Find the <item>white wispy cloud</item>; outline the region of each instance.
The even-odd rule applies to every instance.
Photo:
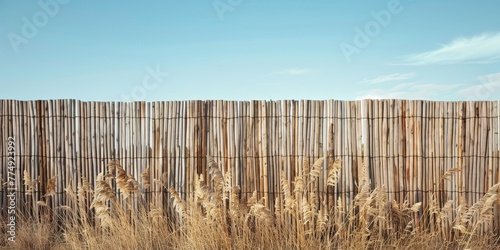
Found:
[[[410,73],[396,73],[388,75],[382,75],[372,79],[366,79],[362,82],[370,84],[383,83],[391,81],[402,80],[407,80],[413,78],[415,75],[416,74],[412,72]]]
[[[480,84],[475,85],[467,87],[457,91],[458,94],[466,98],[466,99],[479,100],[497,99],[500,95],[500,72],[496,73],[485,75],[478,77]]]
[[[417,99],[426,100],[438,99],[444,94],[460,87],[463,84],[429,84],[407,83],[402,83],[387,89],[382,89],[378,88],[372,89],[358,93],[359,95],[357,99],[406,99],[419,100]]]
[[[479,64],[495,63],[500,61],[500,32],[496,33],[491,33],[479,35],[471,37],[462,37],[454,40],[438,49],[418,54],[409,55],[404,58],[403,61],[397,64],[416,65],[441,64],[456,64],[460,63]]]
[[[312,73],[315,70],[304,68],[291,68],[289,69],[285,69],[274,73],[277,73],[275,74],[290,75],[303,75]]]

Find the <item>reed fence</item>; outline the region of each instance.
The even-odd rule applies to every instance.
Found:
[[[2,168],[0,172],[0,200],[2,217],[7,215],[8,194],[15,188],[17,204],[29,204],[33,202],[23,181],[23,174],[26,169],[32,178],[39,180],[32,194],[36,200],[43,200],[49,179],[56,176],[55,194],[50,207],[67,204],[64,189],[70,185],[76,190],[87,179],[93,187],[97,176],[111,160],[118,160],[129,174],[140,182],[142,173],[149,166],[151,183],[149,188],[139,187],[139,193],[146,202],[159,201],[166,206],[170,205],[170,194],[162,185],[175,188],[184,200],[194,196],[194,180],[199,173],[207,177],[207,155],[213,157],[223,172],[232,172],[232,185],[241,187],[240,198],[246,200],[256,190],[259,197],[265,197],[266,205],[273,211],[275,198],[283,195],[280,185],[280,176],[283,172],[292,185],[295,175],[302,171],[303,162],[326,156],[325,166],[332,160],[341,159],[342,164],[337,187],[326,186],[327,167],[323,168],[317,188],[322,200],[328,205],[335,204],[339,197],[347,207],[358,193],[361,164],[365,164],[372,187],[385,187],[390,199],[400,202],[407,198],[411,203],[422,202],[423,213],[434,199],[441,207],[449,200],[454,200],[454,207],[458,206],[459,197],[464,197],[470,205],[479,200],[491,186],[500,181],[499,156],[499,113],[497,101],[460,102],[444,102],[409,100],[317,101],[304,100],[264,101],[176,101],[154,102],[87,102],[72,100],[54,100],[32,101],[0,100],[0,153]],[[13,186],[8,181],[9,137],[15,138],[14,157],[16,165]],[[496,204],[494,228],[500,227],[500,214]],[[442,174],[454,167],[461,170],[445,179]],[[20,210],[30,207],[18,205]]]

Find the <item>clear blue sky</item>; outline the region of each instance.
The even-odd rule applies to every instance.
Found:
[[[390,98],[444,100],[500,100],[500,1],[402,0],[365,1],[343,0],[193,0],[123,1],[44,0],[36,1],[0,0],[0,98],[28,100],[37,99],[73,99],[106,101],[216,99],[241,100],[268,99],[331,99],[350,100],[366,98]]]

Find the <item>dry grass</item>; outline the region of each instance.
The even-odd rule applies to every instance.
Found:
[[[156,203],[145,206],[137,205],[141,197],[132,195],[140,189],[147,189],[151,186],[149,168],[142,173],[140,185],[117,161],[109,162],[107,171],[99,174],[93,188],[85,177],[76,191],[70,184],[64,188],[68,203],[51,211],[45,200],[33,202],[35,208],[42,208],[40,216],[18,218],[19,224],[15,243],[9,243],[4,239],[0,239],[0,246],[5,249],[205,249],[491,249],[499,248],[498,237],[487,230],[493,221],[494,210],[499,202],[498,195],[500,184],[495,185],[476,203],[469,207],[463,197],[456,203],[450,200],[440,207],[434,199],[424,214],[420,203],[410,204],[407,200],[400,202],[389,200],[385,187],[378,187],[371,191],[366,167],[360,164],[359,192],[353,201],[345,207],[340,199],[329,205],[317,191],[324,164],[328,165],[326,179],[323,183],[335,187],[341,167],[341,162],[330,157],[318,159],[311,165],[305,160],[298,176],[289,181],[282,172],[280,183],[283,194],[282,199],[276,198],[274,212],[265,206],[265,200],[256,192],[245,202],[240,201],[240,188],[231,184],[231,172],[223,173],[214,159],[208,157],[208,182],[201,174],[194,184],[194,196],[185,200],[174,188],[164,186],[171,198],[169,210]],[[415,219],[422,215],[432,222],[430,228],[419,228]],[[46,199],[53,193],[56,177],[52,177],[47,188]],[[28,190],[34,187],[34,181],[25,171],[25,184]],[[442,180],[447,180],[458,170],[454,169],[443,175]],[[156,184],[165,185],[166,176],[159,180],[155,180]],[[113,187],[120,191],[120,196],[115,193]],[[7,223],[1,220],[2,228]]]

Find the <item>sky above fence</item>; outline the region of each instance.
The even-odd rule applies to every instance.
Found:
[[[118,1],[45,0],[33,1],[0,0],[0,99],[77,99],[89,101],[138,101],[204,99],[248,100],[255,99],[332,99],[349,100],[367,98],[388,98],[446,100],[500,100],[500,1],[454,1],[406,0],[360,1],[296,0],[266,1],[262,0]]]

